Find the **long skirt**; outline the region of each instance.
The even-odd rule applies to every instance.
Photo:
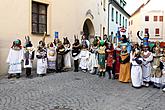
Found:
[[[119,81],[124,82],[130,82],[131,77],[130,72],[130,63],[129,62],[125,64],[120,64],[120,68]]]
[[[46,58],[44,59],[37,59],[37,74],[46,74],[47,70],[46,72],[47,68],[47,59]]]
[[[131,77],[132,85],[135,87],[141,87],[141,86],[143,83],[142,73],[142,69],[140,65],[136,65],[138,66],[132,66],[131,71]]]

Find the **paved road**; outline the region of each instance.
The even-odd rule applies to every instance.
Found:
[[[66,72],[64,73],[54,74],[50,74],[44,77],[36,77],[29,79],[23,77],[19,79],[12,79],[2,78],[0,81],[0,110],[165,110],[165,94],[161,90],[150,87],[148,88],[135,89],[131,87],[131,84],[121,83],[116,80],[109,80],[108,78],[102,79],[104,78],[98,78],[98,76],[94,76],[86,73],[80,73]]]

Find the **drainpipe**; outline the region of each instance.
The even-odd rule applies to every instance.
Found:
[[[112,4],[113,0],[109,0],[108,5],[108,29],[107,34],[108,32],[107,36],[108,34],[108,39],[110,40],[110,36],[109,33],[110,25],[109,27],[110,21],[109,23],[110,19],[109,21],[110,17],[109,19],[110,11],[110,5]],[[112,41],[110,41],[110,42],[111,42]]]

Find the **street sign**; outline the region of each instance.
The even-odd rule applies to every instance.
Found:
[[[59,37],[59,33],[57,32],[53,33],[56,35],[53,37],[58,38]]]
[[[122,27],[121,29],[120,27],[120,32],[121,32],[125,33],[126,31],[126,29]]]

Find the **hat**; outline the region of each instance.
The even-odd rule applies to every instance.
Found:
[[[25,36],[25,40],[26,40],[24,47],[32,47],[33,46],[30,40],[30,37],[29,36]]]
[[[101,40],[100,43],[101,46],[105,45],[104,44],[104,40]]]

